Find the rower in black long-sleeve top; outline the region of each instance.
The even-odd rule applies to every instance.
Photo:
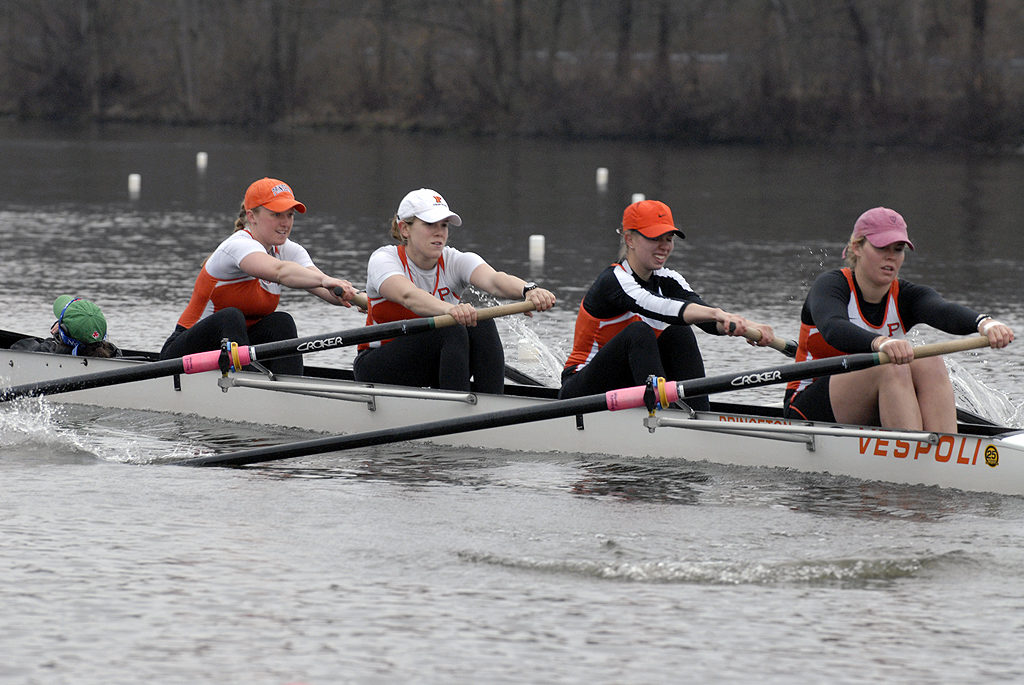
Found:
[[[629,205],[624,212],[621,231],[622,248],[619,260],[602,271],[583,298],[576,321],[573,348],[563,370],[560,397],[567,398],[589,395],[643,384],[650,375],[678,381],[705,376],[702,357],[691,327],[691,323],[712,334],[741,336],[749,329],[758,329],[761,333],[758,345],[768,345],[773,339],[772,328],[706,304],[678,272],[664,266],[674,247],[673,236],[686,237],[675,225],[669,207],[659,201],[647,200]],[[708,409],[707,396],[686,400],[695,409]]]
[[[968,334],[977,331],[987,336],[992,347],[1004,347],[1014,338],[1011,328],[967,307],[945,300],[934,289],[897,278],[908,248],[913,249],[903,217],[891,209],[878,207],[861,214],[843,254],[848,267],[823,273],[814,282],[802,308],[797,362],[851,353],[884,351],[894,363],[861,371],[790,383],[785,396],[785,414],[791,418],[943,432],[956,432],[956,410],[951,382],[941,357],[913,360],[913,347],[904,335],[920,322],[952,334]]]

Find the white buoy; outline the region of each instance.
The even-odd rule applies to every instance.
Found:
[[[208,163],[208,155],[205,151],[201,151],[196,153],[196,166],[198,171],[203,172],[206,170]]]
[[[596,171],[596,185],[599,190],[606,190],[608,183],[608,169],[604,167],[599,167]]]
[[[529,237],[529,260],[532,262],[541,262],[544,260],[545,246],[545,239],[544,235],[534,234]]]
[[[632,196],[631,203],[635,203],[643,201],[646,199],[645,194],[641,193],[633,193]]]
[[[134,197],[139,195],[141,190],[141,174],[133,173],[128,176],[128,186],[129,194]]]

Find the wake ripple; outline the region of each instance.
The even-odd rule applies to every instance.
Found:
[[[714,585],[839,584],[862,585],[914,577],[927,570],[950,564],[959,565],[959,553],[899,558],[860,559],[850,558],[776,562],[710,561],[642,561],[610,563],[596,560],[570,560],[505,557],[490,553],[460,552],[458,558],[468,562],[536,572],[577,576],[609,580],[645,583],[676,583]]]

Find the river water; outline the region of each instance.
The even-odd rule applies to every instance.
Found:
[[[0,683],[766,682],[1012,682],[1024,679],[1024,498],[907,487],[776,471],[578,455],[457,450],[410,443],[325,455],[242,470],[169,468],[151,464],[181,453],[222,452],[309,438],[302,432],[149,412],[116,412],[61,405],[56,398],[0,407],[0,645]],[[552,385],[569,346],[576,307],[591,278],[617,253],[615,226],[633,192],[666,201],[686,234],[671,261],[710,302],[771,323],[779,334],[794,338],[802,295],[817,272],[839,265],[841,246],[860,211],[881,204],[903,212],[916,247],[902,274],[1024,329],[1022,234],[1024,159],[881,150],[681,149],[648,143],[497,140],[389,134],[280,133],[168,128],[67,129],[1,124],[1,327],[43,336],[52,321],[51,301],[65,291],[91,298],[105,309],[113,342],[131,349],[158,349],[183,308],[200,261],[228,233],[246,184],[264,174],[284,178],[308,207],[292,234],[327,272],[362,282],[367,255],[385,240],[386,221],[405,191],[426,185],[442,192],[466,224],[452,231],[453,245],[478,251],[497,267],[540,281],[561,298],[552,313],[500,322],[509,362]],[[1022,426],[1024,365],[1013,347],[949,358],[963,402],[996,420]],[[305,335],[360,326],[360,315],[290,292],[281,300]],[[784,362],[775,352],[700,334],[709,374]],[[737,392],[728,399],[779,403],[781,388]],[[311,364],[346,366],[351,351],[322,352]],[[545,235],[544,262],[529,261],[529,235]],[[607,189],[595,185],[597,167],[610,170]],[[127,190],[133,172],[142,175],[137,197]],[[918,343],[949,337],[926,328]],[[195,166],[199,150],[210,155],[205,172]]]

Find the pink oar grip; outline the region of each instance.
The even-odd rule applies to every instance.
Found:
[[[219,361],[221,352],[217,350],[207,352],[195,353],[182,357],[182,361],[184,373],[189,374],[198,373],[208,371],[219,370]],[[238,357],[243,367],[251,362],[250,356],[249,346],[240,346],[237,349]]]
[[[644,398],[647,386],[636,386],[634,387],[610,391],[605,394],[607,408],[611,411],[641,407],[645,407]],[[665,394],[669,402],[672,403],[679,399],[677,382],[667,381],[665,385]]]

